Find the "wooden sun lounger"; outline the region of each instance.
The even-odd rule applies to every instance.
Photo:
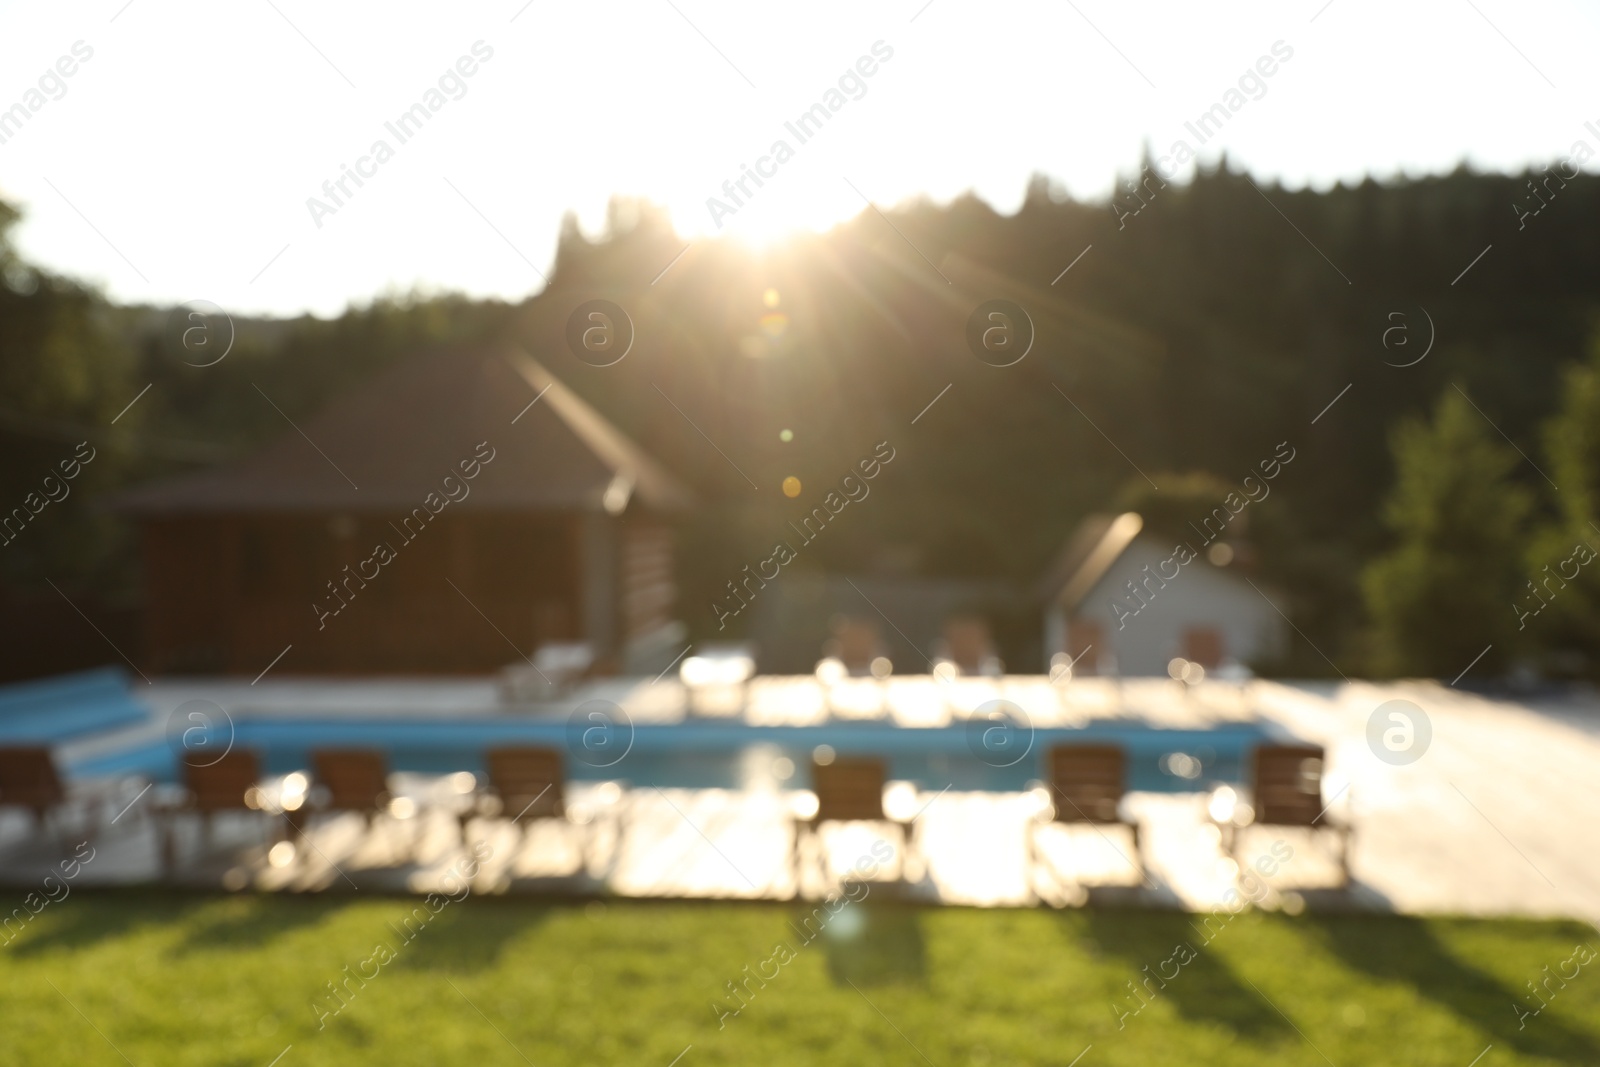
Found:
[[[364,816],[368,833],[372,830],[377,816],[388,811],[392,796],[388,788],[386,758],[380,750],[352,749],[316,749],[310,753],[313,789],[311,797],[321,793],[315,804],[308,804],[283,814],[298,838],[307,834],[307,827],[314,816],[329,813],[354,812]],[[415,847],[418,830],[414,827],[410,847]]]
[[[1048,755],[1047,771],[1054,811],[1051,823],[1128,827],[1132,836],[1132,863],[1143,882],[1144,872],[1139,823],[1120,817],[1119,807],[1125,793],[1126,754],[1120,747],[1108,745],[1064,745],[1053,748]],[[1042,823],[1036,822],[1029,827],[1028,839],[1030,862],[1037,863],[1041,857],[1034,837]]]
[[[50,815],[59,813],[76,803],[82,805],[85,811],[86,834],[94,830],[93,807],[101,799],[98,794],[75,797],[71,796],[55,765],[51,749],[41,745],[0,746],[0,807],[19,807],[27,809],[33,814],[38,828],[42,831]],[[58,822],[58,835],[62,829]]]
[[[802,839],[808,835],[819,840],[821,825],[831,822],[867,822],[890,823],[899,828],[901,839],[901,872],[904,877],[905,862],[915,843],[914,821],[893,819],[884,810],[883,793],[887,777],[885,761],[868,757],[837,757],[828,764],[811,763],[812,789],[818,800],[818,810],[808,819],[797,819],[794,826],[793,861],[797,890],[802,883]]]
[[[1250,825],[1327,829],[1333,832],[1339,842],[1338,862],[1345,885],[1350,883],[1350,846],[1352,831],[1348,825],[1333,821],[1326,813],[1327,803],[1321,794],[1326,751],[1319,745],[1263,745],[1256,748],[1252,758],[1253,818]],[[1238,863],[1238,826],[1229,822],[1223,825],[1224,843],[1229,855]]]
[[[460,814],[462,841],[466,843],[468,822],[475,817],[492,817],[506,820],[516,824],[520,840],[525,840],[531,823],[542,820],[557,820],[568,823],[564,758],[558,749],[535,746],[506,746],[490,749],[486,754],[488,781],[474,804]],[[592,822],[580,827],[583,837],[579,848],[582,858],[582,871],[590,870],[597,823]],[[619,841],[624,827],[618,822],[616,831]]]
[[[261,779],[258,757],[249,750],[237,750],[226,754],[214,762],[205,766],[184,764],[184,777],[189,796],[184,806],[208,817],[222,811],[258,810],[248,802],[248,795]]]
[[[317,807],[318,812],[354,812],[363,814],[370,830],[377,815],[387,811],[391,797],[388,787],[386,760],[382,751],[361,749],[322,749],[311,752],[313,781],[326,790],[326,797]]]
[[[163,861],[169,873],[176,865],[176,846],[171,818],[178,813],[190,812],[199,815],[202,844],[210,839],[213,819],[219,813],[245,811],[258,812],[268,820],[267,842],[271,843],[283,838],[285,825],[273,825],[275,818],[258,803],[252,803],[253,794],[261,779],[259,760],[255,753],[247,750],[235,750],[206,765],[183,763],[184,795],[161,808],[166,824],[162,842]]]
[[[7,746],[0,749],[0,806],[27,808],[32,812],[38,825],[42,829],[48,815],[66,803],[66,791],[56,770],[50,749],[45,746]]]
[[[477,804],[461,813],[460,817],[464,841],[467,822],[475,816],[488,814],[493,805],[482,802],[491,797],[498,801],[497,814],[525,829],[527,821],[566,817],[564,759],[559,751],[551,748],[529,746],[492,748],[487,752],[488,782]]]

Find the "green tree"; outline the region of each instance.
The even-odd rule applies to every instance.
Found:
[[[1502,668],[1520,641],[1514,607],[1522,583],[1524,532],[1533,496],[1510,477],[1520,457],[1494,439],[1492,428],[1463,394],[1453,389],[1442,396],[1430,424],[1412,420],[1398,426],[1391,440],[1398,475],[1385,509],[1385,523],[1398,539],[1394,549],[1368,566],[1362,577],[1362,588],[1373,625],[1372,665],[1379,673],[1453,677],[1492,644],[1476,669],[1480,673]]]
[[[1588,360],[1568,367],[1563,376],[1562,405],[1543,427],[1544,448],[1552,478],[1561,489],[1552,495],[1556,518],[1538,532],[1528,553],[1522,605],[1531,614],[1521,621],[1540,648],[1546,669],[1558,674],[1600,674],[1600,557],[1600,380],[1600,339],[1592,340]]]
[[[1160,470],[1148,482],[1142,477],[1129,479],[1115,499],[1115,511],[1135,511],[1144,520],[1144,532],[1165,541],[1186,541],[1203,550],[1204,536],[1196,525],[1211,514],[1230,493],[1237,493],[1239,488],[1210,473],[1201,471],[1177,472]],[[1226,539],[1235,540],[1246,530],[1248,510],[1240,514],[1238,521],[1229,525]]]
[[[43,576],[79,581],[101,574],[119,547],[113,521],[89,506],[91,496],[126,473],[124,457],[107,445],[106,426],[139,391],[130,374],[131,360],[127,345],[105,326],[100,296],[89,288],[28,264],[15,251],[8,234],[20,215],[0,201],[0,457],[0,515],[13,521],[0,540],[0,584],[45,588]],[[61,479],[60,463],[73,459],[76,443],[92,437],[86,427],[102,427],[102,436],[92,438],[96,458],[71,481]]]

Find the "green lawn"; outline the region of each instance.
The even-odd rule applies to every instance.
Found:
[[[188,897],[80,892],[50,906],[0,954],[0,1064],[113,1065],[151,1067],[192,1064],[265,1066],[292,1044],[278,1067],[320,1064],[630,1064],[665,1067],[691,1044],[679,1067],[725,1064],[1051,1065],[1064,1067],[1091,1044],[1079,1067],[1119,1064],[1430,1065],[1465,1067],[1492,1042],[1479,1067],[1543,1063],[1600,1064],[1600,965],[1589,964],[1520,1029],[1514,1006],[1547,964],[1554,972],[1582,941],[1600,946],[1594,929],[1573,924],[1240,914],[1207,944],[1185,916],[1125,911],[1049,912],[903,908],[871,901],[845,909],[808,945],[787,924],[806,914],[798,906],[695,903],[548,904],[496,897],[448,904],[407,942],[392,928],[417,902],[392,898]],[[746,967],[776,975],[720,1026],[713,1005]],[[1147,967],[1178,973],[1120,1028],[1111,1004],[1134,1006],[1127,984]],[[331,1012],[326,983],[344,979],[346,965],[373,975],[319,1031],[317,1003]],[[1181,969],[1168,960],[1181,940],[1197,951]]]

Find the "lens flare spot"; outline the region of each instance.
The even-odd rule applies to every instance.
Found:
[[[781,442],[788,443],[792,441],[794,437],[793,431],[789,429],[784,429],[780,431],[779,438]]]
[[[763,297],[763,303],[769,309],[778,307],[780,302],[780,296],[777,290],[772,288],[765,289]]]
[[[782,490],[786,497],[793,498],[797,497],[800,493],[802,489],[800,480],[794,476],[787,476],[782,483]]]

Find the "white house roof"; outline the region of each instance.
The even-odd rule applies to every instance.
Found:
[[[1098,514],[1085,518],[1047,570],[1037,590],[1042,601],[1058,604],[1070,611],[1089,593],[1104,574],[1129,547],[1143,528],[1143,520],[1136,512],[1126,512],[1119,515]]]

